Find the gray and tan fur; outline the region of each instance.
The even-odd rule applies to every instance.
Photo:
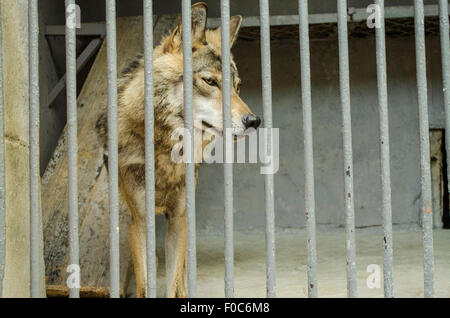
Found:
[[[156,210],[157,214],[165,213],[168,220],[166,239],[165,255],[167,286],[167,297],[187,297],[186,270],[185,164],[172,162],[171,151],[176,142],[169,137],[175,129],[184,127],[183,94],[183,65],[181,23],[154,49],[154,123]],[[144,60],[140,56],[124,73],[119,81],[118,129],[119,139],[119,174],[121,195],[128,205],[132,218],[130,230],[130,240],[137,286],[137,297],[147,296],[146,256],[145,189],[144,164]],[[214,128],[218,133],[222,131],[221,29],[206,29],[207,9],[205,3],[197,3],[192,6],[193,80],[193,96],[194,120],[203,124],[195,129]],[[232,95],[231,103],[232,113],[232,129],[235,136],[243,135],[248,127],[258,128],[260,121],[239,96],[240,81],[235,63],[231,57]],[[235,16],[230,19],[231,45],[236,38],[242,21],[242,16]],[[106,125],[104,120],[98,124],[104,134]],[[198,163],[196,169],[196,181],[198,174]]]

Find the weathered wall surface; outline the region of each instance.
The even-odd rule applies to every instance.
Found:
[[[5,273],[3,284],[3,297],[29,297],[30,266],[29,249],[29,152],[28,125],[28,18],[27,9],[28,5],[26,0],[6,0],[1,2],[2,20],[4,80],[4,108],[5,160],[6,210],[6,250]]]
[[[389,104],[391,140],[393,220],[395,224],[416,227],[419,221],[420,191],[420,176],[418,138],[418,111],[416,85],[414,38],[387,39]],[[341,119],[339,93],[337,41],[313,42],[311,46],[314,142],[317,218],[319,227],[341,227],[344,223],[343,173]],[[281,227],[304,227],[302,128],[301,118],[298,39],[272,42],[273,102],[274,126],[280,128],[280,169],[275,178],[276,224]],[[381,224],[378,130],[378,111],[374,38],[354,39],[350,40],[351,83],[356,225],[361,228]],[[264,180],[257,165],[237,164],[235,168],[235,223],[238,230],[264,228]],[[223,168],[219,165],[208,165],[201,168],[199,185],[197,191],[197,223],[200,230],[223,231]],[[255,112],[261,115],[260,47],[258,42],[239,41],[233,50],[243,82],[242,95]],[[439,38],[428,37],[427,46],[430,122],[430,128],[444,128]],[[80,0],[82,22],[104,21],[104,0]],[[48,24],[60,24],[64,23],[62,3],[57,0],[48,0],[44,16]],[[241,1],[231,0],[231,14],[259,15],[258,0]],[[270,1],[271,15],[297,14],[297,0]],[[117,5],[118,15],[142,15],[141,1],[125,2],[119,1]],[[309,1],[311,13],[335,12],[335,0]],[[179,13],[181,8],[171,1],[154,1],[154,12],[158,14]],[[220,12],[217,0],[207,0],[210,16],[219,16]],[[349,6],[364,7],[373,1],[349,0]],[[412,5],[408,0],[391,1],[388,5]],[[437,3],[431,0],[424,4]],[[165,223],[162,217],[158,224]]]
[[[5,166],[5,180],[7,193],[6,202],[6,259],[3,296],[8,297],[25,297],[29,295],[29,269],[30,265],[29,254],[29,191],[28,128],[28,38],[27,0],[19,1],[2,1],[3,52],[4,74]]]
[[[392,190],[393,223],[416,227],[420,219],[420,168],[418,122],[418,111],[415,72],[414,37],[397,39],[388,39],[387,44]],[[345,225],[344,208],[342,136],[341,131],[341,108],[339,94],[338,46],[336,41],[312,42],[311,48],[313,123],[316,205],[316,220],[320,227],[341,227]],[[303,146],[299,55],[297,39],[272,43],[273,125],[280,129],[280,168],[275,177],[275,199],[276,225],[280,227],[305,227],[304,203]],[[356,227],[369,227],[381,224],[381,190],[380,179],[378,111],[374,38],[362,39],[352,39],[350,43],[350,59],[355,201]],[[254,164],[236,164],[234,170],[234,183],[235,227],[240,230],[255,228],[264,230],[264,177],[259,174],[259,166]],[[198,207],[197,222],[199,228],[214,231],[223,231],[223,168],[219,165],[204,165],[201,170],[196,202]],[[261,84],[259,42],[240,42],[235,46],[234,53],[243,83],[241,91],[243,98],[257,114],[262,115],[261,100]],[[441,72],[431,72],[440,68],[438,38],[428,38],[428,50],[430,117],[432,126],[442,128],[443,122]]]

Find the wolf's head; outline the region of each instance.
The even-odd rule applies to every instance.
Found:
[[[223,129],[222,102],[222,68],[221,45],[221,29],[206,29],[207,15],[207,6],[203,3],[197,3],[192,6],[192,44],[193,76],[193,102],[194,122],[203,129],[212,128],[221,133]],[[173,89],[170,97],[172,105],[183,106],[183,84],[182,27],[180,23],[162,42],[155,52],[158,60],[154,67],[161,69],[155,69]],[[260,125],[261,121],[249,108],[239,95],[241,81],[239,77],[237,68],[231,55],[231,97],[232,131],[235,136],[244,135],[246,130],[250,128],[256,128]],[[242,16],[233,16],[230,20],[230,38],[232,47],[236,39],[242,20]]]

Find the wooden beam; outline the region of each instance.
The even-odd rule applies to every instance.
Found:
[[[81,28],[77,28],[77,36],[106,36],[106,28],[105,23],[81,23]],[[45,28],[45,36],[65,36],[65,25],[47,25]]]
[[[77,73],[85,66],[88,61],[94,54],[100,46],[103,40],[99,38],[100,39],[95,39],[90,42],[77,59],[76,64],[76,69]],[[66,73],[58,82],[49,94],[48,99],[47,106],[50,108],[55,100],[64,89],[66,85]]]
[[[81,286],[80,291],[80,298],[109,298],[110,296],[109,288],[107,287]],[[62,285],[48,285],[46,288],[46,293],[48,298],[69,298],[69,287]],[[121,291],[120,296],[122,299],[124,296],[123,291]]]

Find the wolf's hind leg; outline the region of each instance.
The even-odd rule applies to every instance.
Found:
[[[130,241],[132,253],[134,268],[135,275],[136,279],[136,297],[142,298],[147,296],[147,284],[146,261],[146,239],[145,218],[144,220],[133,217],[132,222],[130,226]]]
[[[182,198],[181,202],[174,213],[169,213],[168,218],[168,226],[166,236],[166,246],[165,248],[166,258],[165,262],[166,266],[167,297],[173,298],[174,297],[187,297],[186,262],[186,233],[187,229],[184,199],[184,192],[178,197]]]

